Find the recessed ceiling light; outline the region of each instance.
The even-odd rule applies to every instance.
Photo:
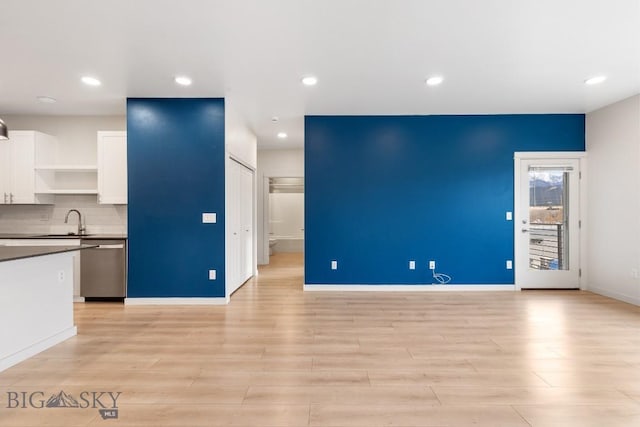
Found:
[[[603,82],[607,79],[606,76],[602,75],[598,76],[595,76],[587,79],[583,82],[587,85],[593,85],[598,84]]]
[[[278,138],[282,139],[286,139],[288,135],[286,134],[288,133],[283,132],[279,132],[277,135]]]
[[[41,103],[48,104],[52,104],[57,102],[57,100],[55,98],[46,96],[37,96],[37,100]]]
[[[442,83],[444,79],[443,78],[442,76],[433,76],[426,79],[426,85],[431,86],[436,86]]]
[[[192,79],[186,76],[176,76],[175,79],[174,79],[177,84],[184,86],[188,86],[192,84]]]
[[[100,80],[97,79],[97,78],[89,76],[83,76],[82,79],[81,79],[84,84],[91,86],[100,86],[101,84]]]
[[[312,86],[316,85],[318,81],[317,77],[313,76],[306,76],[302,78],[302,83],[307,86]]]

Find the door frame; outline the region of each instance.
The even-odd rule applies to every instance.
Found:
[[[225,156],[225,250],[225,298],[228,300],[235,291],[241,287],[243,283],[231,290],[232,285],[229,280],[230,262],[230,257],[229,244],[231,237],[231,233],[229,217],[231,190],[230,188],[231,182],[229,175],[233,162],[237,163],[238,165],[247,169],[252,173],[252,213],[253,247],[251,252],[252,264],[252,274],[254,278],[257,274],[257,192],[256,179],[257,169],[240,158],[227,152]]]
[[[262,190],[263,188],[262,195],[263,196],[262,203],[262,248],[262,256],[264,264],[261,265],[267,265],[270,263],[269,246],[269,226],[270,214],[269,195],[270,179],[275,178],[299,178],[304,180],[304,175],[286,174],[277,174],[275,175],[263,175]]]
[[[579,218],[580,223],[579,232],[579,245],[578,249],[579,271],[579,288],[584,291],[588,282],[585,264],[587,243],[586,240],[587,215],[586,217],[587,199],[587,152],[575,151],[577,152],[514,152],[514,210],[513,221],[514,255],[514,264],[515,273],[514,278],[516,290],[521,290],[522,277],[519,275],[517,266],[519,257],[526,256],[522,251],[517,242],[519,226],[518,219],[522,216],[520,211],[522,198],[520,185],[521,179],[521,169],[523,161],[536,160],[577,160],[579,165]]]

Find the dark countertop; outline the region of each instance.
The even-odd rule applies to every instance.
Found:
[[[103,233],[89,234],[79,236],[74,234],[48,234],[44,235],[31,233],[32,234],[8,233],[0,233],[0,239],[80,239],[97,239],[106,240],[111,239],[126,240],[128,236],[121,234],[107,234]]]
[[[48,255],[68,252],[97,247],[97,245],[81,245],[79,246],[0,246],[0,262]]]

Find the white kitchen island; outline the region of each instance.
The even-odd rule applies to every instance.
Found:
[[[24,246],[20,247],[0,246],[0,325],[0,372],[77,334],[77,330],[74,324],[73,307],[73,252],[83,248],[78,246],[64,247],[57,246],[47,247]]]

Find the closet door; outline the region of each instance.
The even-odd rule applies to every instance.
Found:
[[[253,196],[253,171],[241,166],[240,174],[241,196],[241,227],[240,231],[241,239],[240,245],[241,255],[241,272],[242,282],[248,280],[253,274]]]
[[[240,257],[240,236],[239,231],[241,227],[240,218],[239,214],[241,210],[240,204],[241,202],[239,180],[239,172],[237,163],[232,161],[228,177],[230,181],[230,197],[228,201],[230,209],[228,218],[230,231],[229,236],[228,259],[229,257],[227,276],[227,280],[230,286],[229,293],[233,292],[241,284],[240,269],[241,262]]]
[[[227,201],[229,209],[228,224],[229,224],[228,267],[227,275],[228,293],[232,293],[253,275],[253,216],[254,206],[253,171],[235,161],[231,161],[228,175],[230,196]]]

